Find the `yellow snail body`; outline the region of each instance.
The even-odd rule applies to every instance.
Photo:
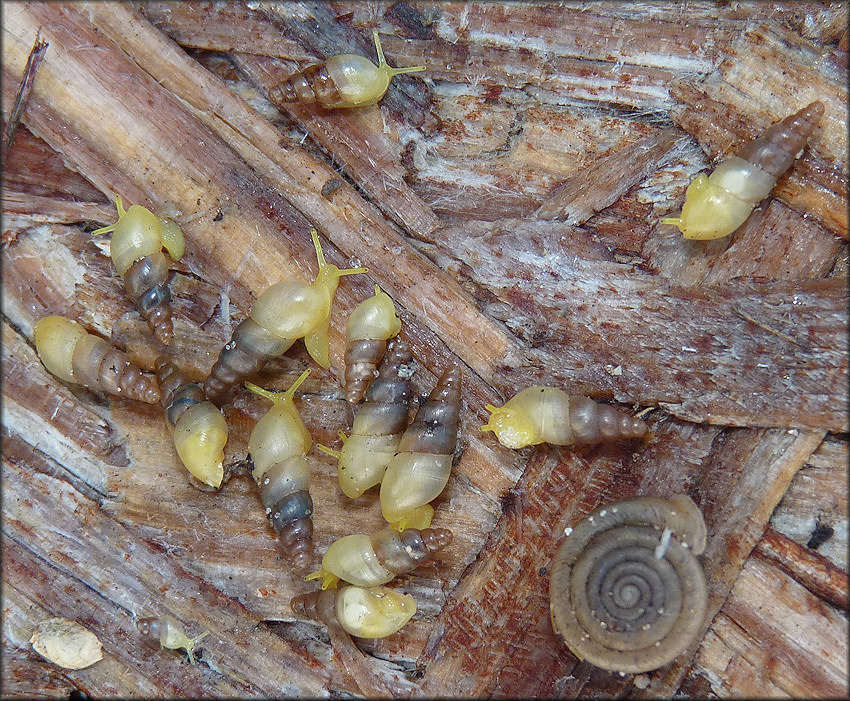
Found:
[[[385,584],[398,575],[412,571],[420,564],[451,543],[452,531],[443,528],[422,530],[408,529],[401,533],[388,528],[372,534],[353,534],[334,541],[323,556],[321,569],[308,575],[305,580],[322,579],[322,589],[336,588],[340,580],[359,586],[367,587]]]
[[[190,637],[185,634],[181,625],[171,616],[164,616],[159,618],[152,617],[139,619],[136,625],[139,632],[144,636],[159,642],[161,648],[174,649],[185,649],[190,663],[195,664],[194,652],[197,645],[210,633],[207,631],[195,637]]]
[[[330,589],[293,597],[290,605],[294,614],[320,621],[329,627],[338,627],[353,636],[363,638],[382,638],[393,634],[402,628],[416,612],[416,603],[412,596],[381,586],[364,588],[350,585],[336,589]]]
[[[362,399],[367,388],[374,378],[376,369],[386,351],[388,340],[396,336],[401,328],[401,322],[395,310],[392,299],[376,285],[374,296],[365,300],[356,306],[350,315],[346,330],[345,377],[345,394],[348,401],[356,404]]]
[[[322,63],[312,65],[294,74],[286,81],[270,91],[270,98],[277,102],[299,102],[310,104],[317,102],[326,109],[360,107],[376,104],[387,92],[390,82],[395,75],[425,70],[426,66],[419,66],[395,69],[389,67],[384,56],[377,30],[373,30],[373,37],[379,62],[377,66],[365,57],[354,54],[344,54],[332,56]]]
[[[224,447],[228,437],[228,428],[224,417],[216,406],[207,400],[201,385],[191,381],[168,357],[160,356],[155,363],[157,376],[162,394],[162,402],[165,412],[166,423],[173,437],[176,451],[182,462],[192,476],[200,482],[216,489],[220,488],[223,478]]]
[[[306,566],[312,552],[312,500],[309,493],[310,469],[305,456],[312,446],[312,439],[294,404],[294,393],[311,372],[306,369],[286,392],[269,392],[250,383],[245,384],[249,390],[272,401],[274,405],[257,423],[249,437],[249,452],[253,463],[252,476],[261,490],[261,498],[270,522],[277,533],[289,560],[298,567]]]
[[[637,673],[652,670],[667,664],[697,641],[702,632],[706,613],[707,589],[704,574],[696,557],[704,551],[706,544],[706,527],[699,509],[689,497],[681,495],[669,500],[656,497],[641,497],[614,502],[594,511],[571,530],[557,552],[551,568],[550,604],[553,627],[576,656],[604,669],[625,673]]]
[[[325,368],[329,368],[329,326],[331,307],[341,276],[367,272],[367,268],[340,269],[335,265],[326,263],[316,229],[310,231],[318,258],[318,274],[312,284],[295,281],[284,281],[273,285],[263,292],[253,305],[250,316],[237,326],[230,341],[223,348],[204,385],[204,389],[211,401],[219,405],[226,401],[243,379],[259,371],[270,358],[282,355],[298,338],[303,338],[309,353],[318,364]]]
[[[366,490],[381,482],[387,467],[397,451],[400,439],[407,423],[410,392],[410,375],[404,370],[411,357],[409,346],[402,338],[392,341],[380,369],[379,375],[370,385],[366,392],[366,400],[359,409],[353,423],[351,435],[347,438],[340,432],[344,442],[341,450],[337,451],[318,445],[320,450],[338,459],[338,479],[343,493],[350,498],[357,498]]]
[[[38,354],[46,368],[59,379],[95,390],[152,404],[159,402],[161,397],[159,388],[153,379],[143,374],[141,369],[130,361],[129,357],[104,339],[89,333],[78,323],[61,316],[49,316],[41,319],[35,324],[34,337]]]
[[[380,497],[382,513],[385,520],[400,531],[408,527],[423,529],[430,527],[433,510],[429,503],[442,492],[448,481],[457,440],[460,404],[461,370],[454,366],[444,372],[425,404],[419,409],[413,422],[403,434],[398,447],[398,452],[391,461],[381,482]]]
[[[586,397],[569,394],[558,388],[538,386],[532,386],[518,393],[501,407],[485,406],[492,413],[489,422],[480,427],[480,431],[493,431],[502,445],[516,449],[545,442],[557,445],[587,444],[640,438],[646,434],[647,428],[645,422],[610,406],[598,403]]]
[[[768,196],[779,178],[790,168],[798,154],[804,147],[824,113],[824,104],[817,101],[769,127],[760,137],[745,144],[736,155],[724,161],[708,176],[700,173],[686,189],[686,200],[680,217],[663,218],[660,222],[677,226],[686,239],[706,240],[720,238],[730,235],[742,225],[759,202]]]
[[[185,252],[185,243],[181,229],[171,217],[161,213],[155,214],[140,205],[133,205],[125,211],[120,196],[116,196],[115,200],[119,218],[116,223],[96,230],[93,235],[113,232],[110,246],[111,256],[116,269],[124,280],[126,289],[135,305],[147,322],[156,339],[164,345],[169,345],[173,336],[173,327],[170,303],[170,292],[167,285],[168,263],[162,251],[164,246],[173,260],[179,260]]]

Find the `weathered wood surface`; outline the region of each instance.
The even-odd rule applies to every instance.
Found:
[[[74,687],[92,695],[199,696],[322,695],[383,688],[396,695],[841,695],[846,692],[847,386],[847,7],[840,4],[568,4],[291,3],[5,4],[3,34],[4,119],[38,27],[50,43],[5,172],[3,252],[4,597],[3,694],[61,696]],[[112,222],[112,194],[155,208],[170,200],[183,212],[188,255],[174,266],[175,357],[199,380],[262,289],[283,278],[311,279],[316,270],[307,231],[316,224],[333,263],[363,262],[371,273],[344,279],[333,310],[330,372],[315,369],[297,403],[315,441],[331,445],[353,419],[340,388],[344,325],[349,311],[379,283],[395,298],[416,359],[415,390],[424,395],[448,361],[465,366],[460,457],[434,521],[455,531],[455,542],[434,562],[397,583],[417,598],[420,612],[397,636],[359,644],[373,681],[332,650],[322,626],[292,618],[288,599],[312,588],[284,565],[244,467],[250,430],[268,405],[244,394],[224,410],[232,431],[225,458],[235,473],[218,494],[196,491],[175,457],[160,411],[64,385],[44,371],[32,347],[32,324],[46,313],[65,313],[118,344],[149,369],[158,351],[88,222]],[[578,661],[553,635],[548,616],[548,565],[565,528],[606,501],[641,494],[670,495],[684,491],[704,510],[711,540],[703,560],[712,599],[700,646],[650,675],[619,677]],[[696,244],[656,221],[677,209],[692,175],[801,104],[817,97],[828,113],[802,158],[765,205],[730,239]],[[637,447],[506,450],[477,431],[491,403],[535,381],[651,409],[652,437]],[[265,91],[307,61],[350,50],[371,56],[370,27],[377,26],[392,65],[427,65],[429,71],[397,81],[379,108],[329,113],[300,105],[269,105]],[[317,552],[337,537],[382,525],[377,494],[351,503],[338,492],[333,461],[314,450]],[[28,639],[38,620],[59,615],[80,620],[103,641],[105,659],[88,670],[64,673],[31,652]],[[171,612],[191,630],[211,628],[198,666],[143,642],[135,632],[134,618]],[[261,373],[258,383],[284,388],[310,361],[300,344]],[[327,197],[321,189],[334,178],[343,184]]]

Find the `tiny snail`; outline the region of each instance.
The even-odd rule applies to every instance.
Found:
[[[167,615],[159,618],[152,617],[139,619],[136,625],[138,630],[143,636],[159,641],[161,648],[174,649],[185,649],[190,663],[195,665],[194,651],[199,642],[209,635],[209,630],[193,638],[188,637],[184,632],[182,626],[172,617]]]
[[[331,308],[340,277],[348,275],[367,272],[367,268],[361,267],[340,270],[336,265],[326,263],[317,232],[312,228],[311,233],[318,260],[318,274],[312,284],[295,281],[282,281],[266,289],[254,303],[249,317],[240,323],[233,332],[232,339],[223,348],[204,385],[207,396],[218,405],[224,403],[242,380],[262,369],[268,359],[282,354],[298,339],[303,337],[309,354],[323,368],[329,368],[329,324]]]
[[[347,438],[340,432],[345,444],[339,452],[317,444],[320,450],[338,459],[338,479],[343,493],[350,498],[359,497],[364,491],[380,483],[390,462],[397,451],[400,439],[407,423],[410,392],[409,373],[405,372],[406,363],[412,358],[408,344],[403,339],[395,339],[389,346],[388,352],[381,365],[378,377],[373,381],[366,392],[366,400],[360,408],[353,422],[351,435]]]
[[[294,597],[290,604],[292,611],[297,615],[322,622],[329,627],[339,627],[352,636],[363,638],[382,638],[393,634],[402,628],[416,612],[416,603],[412,596],[381,586],[363,588],[358,586],[351,585],[333,590],[324,590]]]
[[[379,62],[377,66],[365,57],[354,54],[335,55],[321,63],[311,65],[291,76],[288,80],[272,89],[269,94],[273,102],[299,102],[310,104],[317,102],[326,109],[347,108],[375,105],[387,92],[391,79],[396,75],[425,70],[427,66],[419,66],[394,69],[389,67],[385,59],[376,28],[373,35]]]
[[[312,439],[293,402],[295,392],[311,373],[309,369],[304,371],[286,392],[278,393],[268,391],[249,383],[245,384],[249,390],[272,401],[274,405],[256,424],[249,438],[249,452],[253,463],[252,476],[261,490],[261,498],[270,522],[277,533],[289,560],[298,567],[305,567],[310,559],[312,547],[312,500],[309,493],[310,468],[305,456],[312,446]]]
[[[304,580],[322,579],[322,589],[336,588],[340,580],[359,586],[368,587],[387,583],[397,575],[410,572],[451,543],[453,536],[451,531],[443,528],[419,530],[410,528],[401,533],[388,528],[369,535],[357,534],[345,536],[333,542],[323,557],[321,569],[306,576]]]
[[[114,224],[95,230],[93,235],[113,232],[110,247],[112,260],[117,270],[124,280],[126,290],[141,314],[146,320],[157,341],[164,345],[169,345],[173,336],[173,329],[169,289],[167,285],[168,263],[162,251],[164,246],[173,260],[180,260],[185,250],[185,243],[181,229],[172,218],[162,213],[155,214],[141,205],[133,205],[125,211],[120,196],[116,195],[115,200],[119,218]]]
[[[130,361],[129,357],[104,339],[89,333],[78,323],[61,316],[49,316],[41,319],[35,325],[34,335],[37,352],[47,370],[63,381],[82,385],[88,388],[152,404],[159,402],[161,397],[160,390],[155,380],[145,375],[139,367]]]
[[[652,670],[667,664],[693,644],[702,631],[706,610],[707,591],[705,577],[696,556],[704,551],[707,537],[705,524],[697,505],[688,496],[680,495],[669,500],[656,497],[642,497],[617,501],[595,511],[576,525],[558,550],[551,567],[550,600],[552,626],[576,656],[604,669],[625,673],[636,673]]]
[[[488,423],[480,427],[480,431],[493,431],[502,445],[516,449],[545,442],[557,445],[588,444],[640,438],[646,434],[647,427],[644,421],[583,396],[571,395],[558,388],[538,386],[532,386],[518,393],[501,407],[485,405],[491,416]]]
[[[173,439],[179,457],[193,478],[204,484],[217,489],[221,486],[223,475],[224,447],[228,437],[228,429],[225,419],[217,407],[207,400],[201,384],[192,382],[167,356],[160,356],[155,360],[156,373],[160,386],[166,422]]]
[[[374,296],[363,301],[352,311],[347,325],[346,334],[347,343],[345,355],[345,387],[346,399],[350,402],[356,404],[362,399],[369,384],[374,378],[376,368],[386,352],[387,341],[397,335],[401,328],[401,322],[395,310],[392,299],[376,285]]]
[[[382,513],[385,520],[400,531],[408,527],[423,529],[430,527],[433,510],[429,503],[442,492],[448,481],[457,440],[460,404],[461,371],[459,367],[453,366],[443,373],[425,404],[420,407],[414,420],[401,437],[397,453],[391,461],[381,482],[380,497]]]
[[[742,225],[759,202],[768,196],[780,176],[786,172],[804,147],[824,113],[824,103],[816,101],[769,127],[760,137],[747,143],[733,156],[724,161],[708,176],[700,173],[686,189],[686,200],[680,217],[661,218],[661,223],[677,226],[685,238],[703,240],[720,238],[730,235]]]

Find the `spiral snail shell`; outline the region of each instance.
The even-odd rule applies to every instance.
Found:
[[[617,501],[595,511],[576,525],[558,550],[551,567],[550,604],[553,627],[576,656],[604,669],[626,673],[645,672],[667,664],[693,644],[702,631],[706,609],[707,589],[704,575],[696,556],[705,551],[706,527],[699,509],[688,496],[679,495],[670,500],[648,496]]]
[[[249,452],[253,463],[252,476],[261,490],[261,498],[270,522],[277,533],[288,559],[297,567],[305,567],[310,559],[312,547],[312,500],[309,493],[310,468],[305,455],[312,447],[312,439],[293,402],[295,392],[311,373],[309,369],[304,371],[286,392],[278,393],[268,391],[249,383],[245,384],[249,390],[272,401],[274,405],[257,423],[249,438]]]
[[[401,533],[388,528],[369,535],[363,534],[348,535],[333,542],[323,557],[321,569],[308,575],[304,580],[322,579],[322,589],[336,588],[339,580],[365,587],[385,584],[398,575],[412,571],[420,564],[451,543],[453,536],[451,531],[443,528],[419,530],[411,528]]]
[[[823,103],[816,101],[769,127],[760,137],[745,144],[736,155],[724,161],[708,176],[700,173],[686,189],[686,200],[680,216],[660,219],[662,223],[677,226],[685,238],[703,240],[720,238],[730,235],[742,225],[759,202],[768,196],[780,176],[787,171],[806,144],[825,111]]]
[[[408,343],[401,338],[391,342],[386,356],[382,362],[378,377],[372,382],[366,392],[366,400],[359,409],[353,423],[351,435],[347,438],[340,432],[344,442],[340,452],[317,444],[320,450],[338,459],[338,480],[343,493],[350,498],[357,498],[366,490],[381,482],[387,467],[397,451],[400,439],[407,423],[410,392],[410,375],[403,370],[412,357]]]
[[[291,76],[288,80],[272,89],[269,94],[273,102],[301,102],[309,105],[317,102],[326,109],[360,107],[376,104],[388,90],[390,82],[395,75],[425,70],[426,66],[420,66],[393,69],[388,66],[383,52],[377,29],[372,32],[378,60],[377,66],[365,57],[354,54],[343,54],[332,56],[323,62],[309,66]]]
[[[312,284],[295,281],[282,281],[266,289],[254,303],[249,317],[236,326],[230,341],[225,345],[204,384],[206,395],[217,405],[224,403],[243,379],[261,370],[269,358],[281,355],[299,338],[303,338],[308,352],[319,365],[325,368],[329,368],[329,324],[331,307],[341,276],[367,272],[367,268],[340,269],[335,265],[326,263],[316,229],[312,229],[311,234],[318,260],[318,274]]]
[[[79,323],[61,316],[48,316],[41,319],[35,324],[34,335],[37,352],[44,366],[55,376],[64,381],[135,400],[153,404],[160,402],[161,394],[157,383],[132,362],[126,354],[118,350],[107,341],[86,331]]]
[[[640,438],[646,434],[647,427],[644,421],[586,397],[569,394],[559,388],[538,386],[532,386],[518,393],[501,407],[485,405],[491,416],[488,423],[480,427],[480,431],[493,431],[502,445],[516,449],[545,442],[557,445],[590,444]]]
[[[374,296],[365,300],[356,306],[350,315],[346,331],[347,345],[345,355],[345,392],[347,401],[356,404],[363,398],[367,388],[374,378],[376,368],[386,352],[388,339],[395,337],[401,329],[401,322],[395,310],[392,299],[376,285]]]
[[[363,587],[351,585],[336,589],[323,590],[293,597],[290,604],[294,614],[322,622],[329,627],[339,627],[352,636],[363,638],[381,638],[389,636],[401,629],[416,612],[416,603],[412,596],[383,586]]]
[[[185,250],[185,243],[181,229],[171,217],[162,212],[155,214],[141,205],[132,205],[128,211],[124,209],[120,196],[115,196],[118,219],[114,224],[95,230],[93,235],[113,232],[110,247],[111,257],[117,270],[124,280],[125,287],[135,305],[147,322],[157,341],[164,345],[169,345],[173,336],[173,328],[169,289],[167,285],[168,263],[162,251],[164,246],[173,260],[180,260]]]
[[[391,461],[381,482],[380,497],[382,513],[385,520],[400,531],[409,527],[424,529],[430,526],[433,510],[429,503],[441,493],[448,482],[458,433],[460,402],[461,372],[459,366],[452,366],[443,373],[425,404],[420,407],[413,422],[402,435],[397,453]]]
[[[137,630],[144,636],[159,642],[161,648],[174,649],[185,649],[190,663],[195,665],[194,651],[198,644],[208,635],[210,631],[206,631],[195,637],[190,637],[186,635],[182,627],[177,620],[170,616],[140,618],[136,624]]]
[[[216,489],[220,488],[223,478],[224,447],[228,437],[228,428],[225,420],[218,408],[206,399],[201,384],[192,382],[167,356],[159,356],[155,362],[156,372],[162,394],[162,402],[165,412],[166,423],[172,435],[177,453],[184,465],[193,477],[202,483]]]

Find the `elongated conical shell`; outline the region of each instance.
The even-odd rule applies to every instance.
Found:
[[[397,451],[399,442],[407,422],[410,393],[410,375],[405,366],[412,359],[409,345],[401,338],[391,342],[378,375],[366,391],[366,400],[359,409],[353,423],[351,435],[345,442],[339,456],[338,475],[340,486],[344,494],[352,499],[360,496],[364,491],[381,482],[387,467]]]
[[[399,444],[399,451],[389,465],[381,485],[380,495],[382,512],[384,519],[402,531],[408,525],[418,528],[428,528],[433,509],[423,508],[441,493],[448,480],[457,439],[460,403],[461,372],[459,367],[453,366],[444,372],[425,404],[419,410],[414,421],[403,434]]]
[[[200,384],[192,382],[167,356],[159,356],[156,361],[156,370],[163,396],[162,400],[167,426],[172,433],[177,453],[187,470],[199,481],[216,489],[220,487],[223,479],[224,448],[228,437],[228,428],[225,420],[219,409],[206,399]]]
[[[481,427],[482,431],[493,431],[502,444],[510,448],[518,448],[545,442],[557,445],[588,444],[626,440],[644,436],[648,430],[645,422],[614,407],[598,403],[586,397],[568,394],[559,388],[539,386],[532,386],[518,393],[501,407],[486,406],[491,413],[489,423]]]
[[[155,380],[148,376],[122,352],[118,350],[107,341],[88,332],[76,322],[61,316],[49,316],[37,321],[34,332],[36,349],[46,368],[60,379],[96,390],[152,404],[160,401],[160,390]]]

